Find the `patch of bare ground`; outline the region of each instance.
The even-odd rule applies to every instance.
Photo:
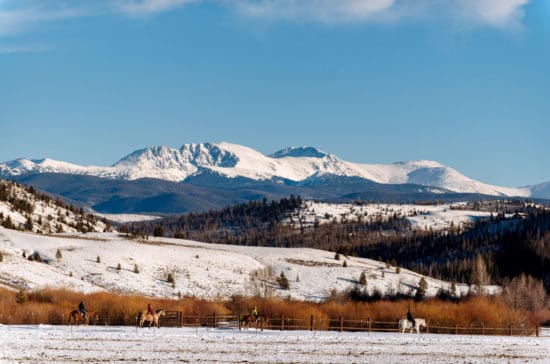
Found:
[[[322,262],[309,260],[309,261],[298,259],[292,259],[288,258],[290,259],[286,259],[287,262],[293,264],[306,266],[311,267],[321,266],[328,267],[341,267],[342,265],[341,264]]]
[[[91,237],[79,235],[72,235],[52,234],[44,234],[45,236],[58,238],[71,239],[77,239],[81,240],[94,241],[104,242],[111,241],[108,239],[95,237]]]

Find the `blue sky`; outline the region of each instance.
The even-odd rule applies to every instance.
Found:
[[[485,183],[514,186],[550,181],[550,0],[531,0],[277,0],[0,0],[0,160],[48,157],[80,164],[111,165],[131,151],[153,145],[179,146],[184,143],[228,141],[249,146],[268,154],[287,146],[312,145],[354,162],[379,163],[421,159],[437,160]]]

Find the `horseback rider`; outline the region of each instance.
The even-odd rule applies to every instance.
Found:
[[[81,314],[84,321],[86,318],[86,309],[84,305],[83,301],[81,301],[78,306],[78,310]]]
[[[259,316],[257,311],[257,307],[255,305],[253,309],[251,312],[251,316],[253,316],[256,320],[257,321]]]
[[[415,327],[415,320],[412,314],[410,307],[408,309],[407,316],[407,320],[411,322],[412,326]]]
[[[150,303],[149,303],[147,308],[147,312],[152,315],[154,315],[154,312],[152,308]]]

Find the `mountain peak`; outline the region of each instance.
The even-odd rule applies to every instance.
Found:
[[[280,150],[268,156],[272,158],[297,157],[322,158],[330,155],[329,154],[317,148],[308,146],[294,147],[288,147]]]
[[[430,160],[419,160],[407,161],[390,164],[361,164],[344,161],[335,156],[310,146],[290,147],[278,151],[269,156],[246,146],[225,142],[215,143],[185,144],[178,148],[155,146],[135,151],[110,167],[80,166],[65,162],[48,159],[38,160],[21,159],[14,161],[0,164],[0,176],[7,178],[33,173],[59,173],[97,176],[104,178],[132,180],[143,178],[154,178],[179,182],[203,173],[211,173],[228,178],[245,178],[258,181],[275,181],[280,180],[297,182],[324,178],[330,175],[345,177],[354,177],[383,184],[415,184],[440,188],[461,193],[477,193],[501,196],[530,196],[532,190],[542,193],[533,197],[546,196],[547,187],[517,189],[494,186],[470,179],[457,171],[438,162]]]

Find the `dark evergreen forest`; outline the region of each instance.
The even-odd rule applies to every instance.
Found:
[[[454,228],[442,231],[420,231],[412,229],[406,217],[397,215],[371,220],[332,221],[328,223],[308,223],[295,213],[303,205],[300,197],[291,196],[277,201],[255,201],[228,207],[223,210],[169,217],[159,221],[129,224],[121,227],[122,231],[136,235],[166,236],[214,243],[282,247],[308,247],[334,251],[340,254],[376,259],[440,279],[471,284],[501,284],[506,280],[524,274],[532,276],[543,281],[547,290],[550,291],[550,210],[520,201],[478,202],[474,205],[476,209],[490,209],[496,211],[490,218],[478,221],[465,230]]]

